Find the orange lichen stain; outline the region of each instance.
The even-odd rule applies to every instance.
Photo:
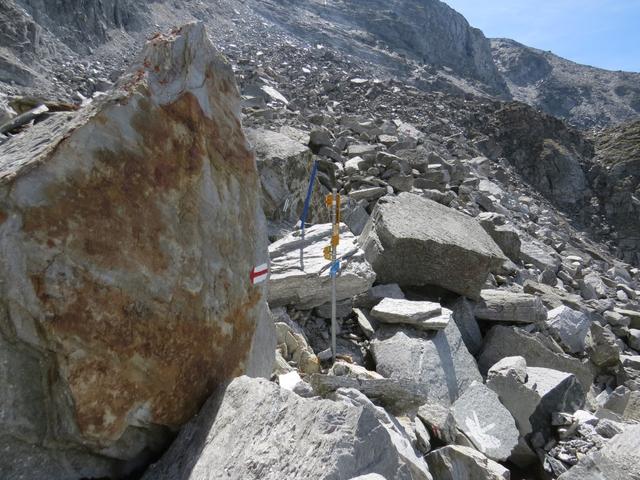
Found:
[[[150,102],[143,100],[139,103],[142,109],[133,119],[133,126],[144,143],[135,151],[124,149],[114,151],[105,149],[95,152],[96,163],[93,171],[88,174],[79,172],[66,180],[66,185],[51,185],[47,205],[30,209],[25,214],[24,231],[46,239],[61,240],[65,247],[81,251],[99,266],[124,268],[141,263],[157,272],[167,268],[169,260],[160,243],[167,221],[162,210],[163,196],[170,191],[180,191],[185,196],[196,195],[204,161],[211,161],[217,175],[251,178],[250,172],[254,167],[252,154],[245,147],[241,131],[234,125],[220,125],[205,116],[196,98],[190,94],[186,94],[174,103],[152,110]]]
[[[259,188],[253,157],[233,116],[222,122],[206,117],[196,97],[187,93],[171,104],[155,108],[149,100],[134,101],[120,108],[139,107],[130,124],[140,138],[135,150],[120,146],[93,152],[94,164],[91,172],[77,171],[48,189],[46,204],[23,211],[25,234],[44,245],[61,246],[76,265],[89,264],[93,268],[75,267],[73,284],[59,283],[40,273],[30,278],[48,320],[42,326],[55,349],[73,399],[78,427],[88,442],[105,446],[119,438],[127,427],[131,413],[143,404],[148,406],[150,422],[177,428],[197,412],[198,408],[217,385],[241,373],[254,334],[256,307],[261,300],[261,290],[238,286],[234,291],[223,268],[214,289],[220,305],[215,313],[206,311],[204,293],[189,293],[175,280],[169,300],[159,300],[145,290],[146,285],[122,285],[106,282],[91,269],[171,276],[176,273],[168,267],[177,267],[163,237],[190,247],[197,229],[204,162],[208,162],[222,201],[235,201],[234,210],[244,212],[243,216],[221,215],[221,220],[246,233],[245,249],[253,250],[255,201]],[[240,243],[224,225],[205,243],[226,259],[241,259]],[[226,185],[242,184],[250,193],[227,199]],[[210,99],[215,111],[221,112],[219,95],[212,93]],[[51,285],[55,294],[49,294],[47,282],[56,282]]]
[[[74,400],[77,425],[86,438],[105,445],[121,436],[128,424],[128,415],[134,407],[143,403],[148,404],[151,422],[177,428],[193,416],[217,385],[241,373],[255,328],[253,310],[261,299],[258,289],[252,289],[245,298],[230,298],[230,306],[221,317],[211,318],[202,308],[202,299],[179,289],[175,291],[171,304],[161,303],[136,304],[135,300],[120,289],[102,285],[86,276],[81,289],[67,292],[71,301],[66,303],[46,294],[43,278],[32,277],[35,292],[52,319],[45,325],[49,333],[67,352],[63,357],[68,373],[67,382]],[[82,344],[83,355],[74,355]],[[227,323],[233,328],[223,328]]]

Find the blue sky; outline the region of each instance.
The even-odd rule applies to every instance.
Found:
[[[471,25],[481,29],[487,37],[507,37],[524,44],[544,50],[549,50],[556,54],[576,62],[612,70],[622,70],[640,72],[640,0],[442,0],[467,18]]]

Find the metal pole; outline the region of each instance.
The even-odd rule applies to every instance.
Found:
[[[304,251],[305,231],[305,227],[304,223],[302,223],[301,232],[301,237],[302,241],[300,249],[300,267],[303,272],[304,270]]]
[[[331,274],[332,289],[331,324],[331,330],[332,352],[333,363],[335,363],[336,357],[336,280],[337,272],[334,271],[337,253],[337,245],[332,245],[332,276]],[[337,189],[333,187],[332,192],[332,238],[336,231],[336,227],[337,217]]]
[[[314,183],[317,173],[318,166],[318,162],[314,161],[312,168],[310,180],[304,204],[303,211],[301,216],[300,221],[301,234],[302,242],[300,250],[300,267],[303,272],[304,270],[304,250],[305,230],[306,220],[310,204],[311,198],[313,191]]]

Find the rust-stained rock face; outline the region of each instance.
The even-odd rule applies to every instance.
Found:
[[[169,434],[193,416],[216,385],[245,372],[270,371],[274,339],[263,323],[259,339],[254,335],[260,322],[268,321],[262,287],[250,285],[249,274],[255,265],[266,262],[266,226],[259,199],[260,185],[253,156],[248,147],[239,122],[239,98],[231,68],[212,46],[202,26],[193,24],[150,40],[139,62],[115,91],[75,114],[57,114],[0,147],[0,383],[0,470],[13,473],[47,471],[50,478],[79,478],[83,476],[118,476],[146,460],[147,453],[163,446]]]

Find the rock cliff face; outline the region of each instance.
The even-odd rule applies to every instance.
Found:
[[[144,24],[143,14],[148,12],[144,3],[128,0],[100,0],[89,2],[78,0],[66,0],[54,2],[43,0],[17,0],[16,3],[28,13],[37,24],[53,33],[64,43],[74,50],[79,51],[85,51],[93,44],[107,40],[109,30],[115,28],[124,28],[128,30],[135,30]]]
[[[136,65],[115,90],[78,113],[58,113],[0,146],[0,362],[3,387],[0,393],[0,465],[3,475],[24,472],[61,479],[120,475],[147,461],[150,453],[164,446],[168,435],[193,416],[216,385],[242,373],[270,373],[275,339],[265,327],[258,341],[253,335],[267,311],[261,287],[250,285],[252,267],[267,261],[266,223],[260,205],[260,186],[254,157],[248,148],[239,121],[239,97],[230,65],[214,50],[202,25],[191,24],[151,39]]]
[[[592,144],[577,131],[556,118],[539,112],[521,103],[512,102],[504,104],[494,104],[489,122],[479,121],[475,126],[481,129],[493,140],[485,146],[485,153],[495,159],[502,157],[515,167],[525,180],[561,208],[572,213],[581,211],[590,198],[591,192],[586,173],[594,152]]]
[[[505,80],[514,99],[530,104],[582,128],[600,127],[628,121],[640,115],[640,73],[609,71],[575,63],[550,53],[529,47],[508,39],[492,39],[491,43],[495,64]]]
[[[637,219],[640,215],[640,122],[637,121],[603,131],[595,137],[596,160],[590,174],[596,188],[601,206],[608,221],[615,228],[621,255],[627,262],[640,263],[640,224]]]

